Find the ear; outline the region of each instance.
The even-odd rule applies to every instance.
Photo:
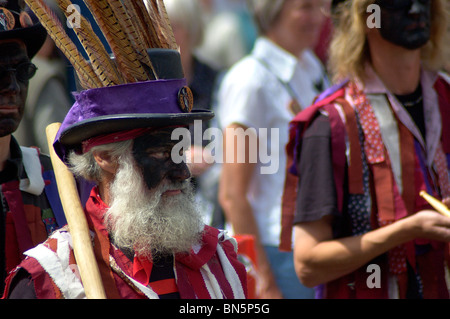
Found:
[[[101,169],[108,173],[113,174],[115,174],[117,170],[118,166],[116,159],[112,158],[112,156],[106,151],[94,151],[93,154],[94,158]]]

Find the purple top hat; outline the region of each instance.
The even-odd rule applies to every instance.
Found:
[[[75,94],[76,101],[65,118],[55,139],[54,146],[55,151],[62,160],[66,162],[66,156],[70,150],[81,151],[82,142],[97,136],[139,128],[172,126],[177,125],[188,125],[195,120],[209,120],[214,116],[213,112],[206,110],[192,110],[193,104],[192,92],[186,85],[186,81],[183,77],[180,57],[177,51],[165,49],[150,49],[148,53],[153,65],[158,72],[159,80],[140,82],[86,90]]]
[[[41,24],[34,21],[27,12],[24,7],[21,7],[18,0],[9,0],[0,2],[0,40],[21,39],[25,44],[27,48],[27,52],[30,59],[33,58],[42,46],[46,39],[47,33],[45,29]]]

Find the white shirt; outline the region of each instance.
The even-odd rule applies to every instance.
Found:
[[[225,76],[219,91],[217,116],[222,130],[234,123],[256,129],[258,136],[262,129],[266,129],[269,135],[267,140],[268,154],[279,154],[265,165],[258,160],[247,195],[260,231],[263,245],[278,246],[281,227],[281,204],[286,168],[286,161],[285,146],[288,141],[288,126],[294,115],[290,110],[289,104],[295,98],[303,109],[311,104],[314,98],[319,92],[314,86],[313,81],[324,81],[324,88],[328,87],[328,81],[324,74],[322,66],[317,57],[309,50],[304,51],[299,60],[292,55],[265,38],[261,37],[256,42],[252,53],[233,66]],[[261,174],[261,168],[270,165],[274,168],[278,165],[276,172],[272,174]],[[278,128],[279,136],[269,134],[272,128]]]

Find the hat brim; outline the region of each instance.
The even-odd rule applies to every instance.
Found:
[[[27,28],[22,28],[14,29],[7,31],[0,32],[0,41],[3,40],[19,39],[23,41],[27,48],[27,54],[31,60],[37,53],[45,42],[47,36],[47,32],[43,26],[39,23],[35,25]]]
[[[207,110],[193,110],[189,113],[165,114],[125,114],[102,116],[91,119],[84,120],[73,125],[62,132],[58,142],[67,149],[78,149],[83,141],[93,137],[132,129],[148,127],[158,127],[184,125],[188,125],[192,123],[196,120],[209,120],[214,117],[214,112]]]

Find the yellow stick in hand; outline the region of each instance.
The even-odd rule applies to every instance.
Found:
[[[445,216],[450,218],[450,209],[443,203],[437,199],[430,195],[424,191],[420,191],[420,196],[424,198],[435,210]]]

